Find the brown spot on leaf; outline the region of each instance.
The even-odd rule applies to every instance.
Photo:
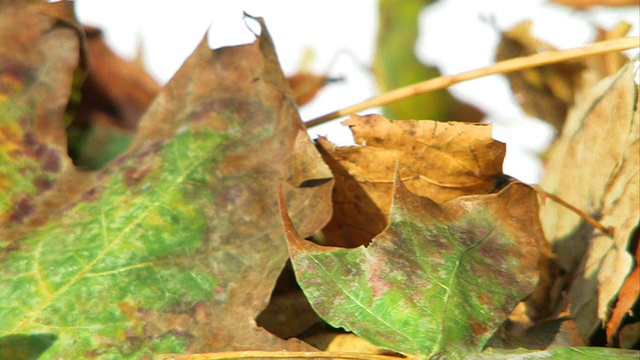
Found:
[[[23,198],[17,202],[12,209],[13,211],[12,215],[9,218],[9,222],[14,223],[20,223],[24,221],[26,217],[33,213],[34,209],[32,204],[29,198]]]

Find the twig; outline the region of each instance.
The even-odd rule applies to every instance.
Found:
[[[160,355],[155,359],[164,360],[211,360],[234,359],[250,359],[263,358],[286,359],[318,359],[322,358],[368,360],[398,360],[407,359],[393,356],[352,353],[320,351],[314,352],[290,351],[229,351],[225,352],[202,354],[174,354]]]
[[[578,209],[555,195],[547,192],[537,185],[530,185],[543,199],[547,197],[559,204],[572,211],[582,218],[588,223],[604,233],[611,235],[614,233],[614,229],[610,227],[606,227],[583,211]]]
[[[602,41],[572,49],[543,52],[528,56],[511,59],[495,63],[489,66],[449,76],[443,76],[393,90],[357,104],[338,110],[306,122],[305,127],[310,128],[322,124],[336,118],[369,108],[384,105],[428,92],[448,87],[461,82],[490,75],[505,73],[551,64],[594,55],[640,47],[640,37],[629,37],[619,39]]]

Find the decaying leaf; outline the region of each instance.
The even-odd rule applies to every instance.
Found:
[[[553,125],[557,130],[561,129],[566,117],[568,108],[573,104],[575,91],[580,85],[580,76],[584,66],[578,62],[565,62],[546,66],[528,69],[517,72],[506,74],[514,94],[524,111],[531,116],[539,118]],[[549,44],[533,37],[530,32],[532,21],[524,21],[503,34],[497,49],[496,60],[500,61],[556,49]]]
[[[326,244],[353,247],[367,243],[385,228],[389,211],[391,207],[394,171],[398,162],[400,177],[409,189],[420,196],[427,196],[438,203],[464,195],[488,193],[497,186],[502,179],[502,165],[505,153],[505,145],[491,138],[491,125],[482,124],[446,123],[431,121],[394,121],[375,115],[361,117],[353,115],[342,124],[351,127],[357,146],[337,147],[324,138],[318,139],[322,155],[336,177],[336,183],[333,194],[334,212],[332,219],[324,230]]]
[[[298,281],[316,311],[329,323],[352,332],[378,346],[409,355],[416,355],[427,359],[437,355],[457,358],[480,353],[488,340],[518,301],[531,292],[538,278],[537,266],[541,251],[547,248],[536,213],[537,201],[534,191],[522,183],[512,183],[496,194],[464,196],[440,204],[412,193],[396,178],[389,226],[373,240],[370,246],[351,249],[321,246],[301,238],[289,219],[285,205],[281,202],[281,211],[290,253]]]
[[[82,50],[82,29],[74,18],[72,4],[64,2],[48,5],[27,5],[16,2],[0,9],[0,31],[3,35],[0,41],[0,115],[0,174],[0,224],[6,227],[8,223],[23,223],[26,217],[37,218],[36,213],[49,213],[53,210],[49,206],[66,206],[76,200],[72,196],[58,197],[51,195],[52,189],[64,187],[81,190],[84,186],[86,175],[75,171],[66,154],[66,137],[62,119],[71,95],[74,72],[80,65]],[[0,245],[14,247],[5,240]]]
[[[640,160],[639,143],[640,131],[638,113],[638,87],[634,81],[633,64],[628,64],[619,73],[600,82],[588,97],[583,98],[571,109],[561,137],[553,147],[542,186],[545,190],[558,196],[597,219],[605,226],[615,228],[614,236],[600,233],[572,212],[552,202],[548,202],[541,209],[541,218],[546,236],[552,244],[562,266],[573,280],[569,288],[568,298],[579,332],[585,338],[609,319],[609,307],[632,268],[632,256],[629,252],[629,242],[640,218],[639,196],[640,180],[639,166]]]
[[[325,75],[321,75],[307,72],[299,72],[287,78],[289,84],[292,90],[293,97],[299,106],[305,105],[311,101],[325,85],[342,80],[339,78],[332,78]]]
[[[50,14],[62,9],[70,13],[71,3],[6,6],[0,12],[0,77],[2,84],[0,155],[8,163],[1,170],[0,245],[0,341],[4,349],[20,349],[22,337],[37,334],[56,339],[45,354],[48,358],[125,357],[139,358],[158,353],[184,353],[241,349],[313,349],[297,340],[284,341],[257,327],[254,319],[265,306],[277,277],[288,257],[278,214],[278,185],[285,183],[285,198],[297,227],[307,236],[319,230],[329,217],[331,174],[308,137],[290,97],[268,34],[262,23],[262,35],[252,44],[210,51],[205,38],[159,95],[142,120],[136,137],[128,151],[96,173],[83,175],[81,186],[72,180],[79,176],[66,154],[63,115],[79,53],[78,28],[71,20]]]
[[[633,270],[626,279],[622,286],[618,295],[618,299],[611,313],[611,316],[606,326],[607,343],[614,346],[619,346],[624,348],[623,344],[629,347],[640,340],[640,332],[631,333],[625,341],[620,341],[618,334],[624,320],[626,316],[632,316],[639,319],[640,314],[636,314],[631,310],[640,298],[640,247],[638,242],[640,235],[640,228],[636,228],[632,245],[636,247],[635,254],[635,266]]]

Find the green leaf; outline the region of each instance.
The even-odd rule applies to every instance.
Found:
[[[263,33],[254,43],[211,51],[205,38],[167,85],[141,121],[139,131],[127,152],[94,174],[76,171],[66,153],[63,118],[64,102],[56,95],[71,82],[78,57],[77,34],[52,47],[59,22],[41,13],[62,3],[32,9],[24,6],[2,8],[0,23],[4,39],[22,39],[19,35],[31,21],[46,25],[20,46],[26,50],[19,57],[0,42],[0,64],[14,63],[0,69],[0,79],[18,78],[18,84],[2,105],[5,110],[1,126],[13,132],[0,132],[0,154],[5,157],[12,187],[3,187],[5,196],[0,221],[0,340],[9,341],[18,335],[53,334],[58,338],[43,355],[46,359],[97,357],[109,359],[137,358],[160,353],[206,352],[239,349],[268,349],[312,350],[307,344],[280,339],[257,327],[253,319],[266,306],[271,291],[288,255],[277,211],[277,186],[285,183],[287,203],[295,211],[294,220],[308,236],[318,230],[330,214],[331,175],[308,138],[288,91],[268,34],[260,18]],[[61,55],[77,60],[52,77],[46,69],[58,69]],[[55,97],[56,103],[40,105],[38,99]],[[49,176],[47,186],[36,185],[41,176]],[[38,55],[51,50],[45,59]]]
[[[289,221],[285,208],[281,209],[290,252],[298,281],[317,313],[332,325],[351,331],[376,345],[406,354],[425,357],[442,356],[460,358],[479,353],[492,335],[516,304],[532,290],[537,280],[537,262],[543,238],[537,216],[536,195],[530,187],[520,183],[511,184],[497,194],[460,197],[442,204],[411,194],[397,178],[388,228],[375,238],[368,248],[346,249],[320,246],[300,238]]]
[[[497,350],[491,349],[483,353],[481,356],[473,357],[475,359],[494,359],[523,360],[547,358],[557,360],[591,360],[626,359],[638,359],[640,356],[640,352],[635,350],[630,350],[610,348],[590,347],[564,347],[551,350],[530,352],[530,350],[522,349],[513,351]]]

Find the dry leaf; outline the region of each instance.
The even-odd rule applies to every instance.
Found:
[[[638,246],[638,238],[640,229],[637,229],[633,240],[636,244],[631,244],[636,247],[635,256],[635,267],[622,286],[618,295],[618,300],[613,310],[609,321],[606,327],[607,343],[610,345],[620,345],[616,336],[623,320],[626,316],[633,313],[630,311],[640,297],[640,246]],[[625,341],[633,343],[640,339],[640,333],[636,333],[635,341]],[[633,314],[637,316],[639,314]]]
[[[0,158],[8,161],[0,167],[0,296],[0,351],[22,352],[25,342],[49,346],[45,357],[142,358],[160,353],[185,353],[228,350],[314,350],[296,339],[284,340],[256,326],[255,318],[263,309],[288,256],[278,213],[278,187],[284,184],[287,205],[307,236],[319,231],[330,216],[331,174],[308,137],[288,89],[268,33],[261,19],[262,34],[251,44],[210,50],[205,37],[144,115],[130,149],[96,173],[78,173],[67,155],[63,118],[81,48],[80,34],[72,15],[73,3],[60,2],[42,5],[15,4],[0,8],[0,72],[3,118],[0,127]]]
[[[482,124],[448,123],[429,121],[394,121],[375,115],[361,117],[354,115],[342,124],[349,126],[354,135],[357,146],[337,147],[324,138],[318,139],[322,156],[335,174],[336,180],[333,196],[334,208],[333,218],[323,231],[328,244],[352,247],[367,243],[386,226],[392,199],[393,180],[396,167],[398,163],[400,176],[408,188],[417,195],[429,197],[438,203],[464,195],[489,193],[502,178],[502,164],[505,153],[505,145],[491,138],[491,125]]]
[[[640,133],[638,114],[638,88],[634,80],[633,64],[629,63],[617,75],[602,80],[588,97],[580,98],[578,103],[571,109],[561,137],[553,147],[542,186],[545,190],[558,196],[597,219],[605,226],[615,228],[615,234],[611,236],[597,231],[572,212],[552,202],[548,202],[541,209],[541,217],[546,236],[552,244],[562,266],[573,280],[568,295],[571,311],[581,335],[586,338],[609,317],[609,306],[632,269],[633,263],[632,255],[628,252],[629,242],[640,217],[639,197],[640,179],[639,167],[640,154],[638,150]]]
[[[578,62],[564,62],[510,73],[506,75],[517,100],[528,115],[539,118],[553,125],[556,129],[560,130],[565,120],[568,108],[573,104],[575,91],[580,85],[580,75],[584,66]],[[530,31],[532,25],[531,21],[524,21],[503,34],[496,53],[496,60],[505,60],[521,56],[529,55],[545,51],[556,50],[553,46],[531,36]]]
[[[300,72],[286,78],[292,91],[292,95],[297,104],[301,106],[306,104],[315,98],[319,91],[323,89],[327,84],[342,80],[339,78],[331,78],[325,75],[320,75],[307,72]]]

